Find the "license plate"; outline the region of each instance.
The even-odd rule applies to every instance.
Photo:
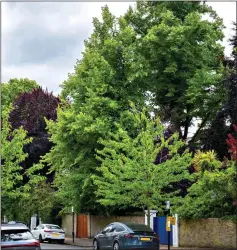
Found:
[[[52,234],[52,236],[59,236],[59,234],[55,233],[57,234]]]
[[[142,236],[141,241],[150,241],[150,238],[145,237],[147,238],[143,237]]]

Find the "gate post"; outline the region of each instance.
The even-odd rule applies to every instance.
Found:
[[[172,227],[173,231],[173,247],[179,247],[179,225],[178,218],[178,214],[175,214],[176,222],[176,224],[172,226],[173,228]]]

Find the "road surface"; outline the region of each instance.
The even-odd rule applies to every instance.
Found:
[[[84,247],[73,246],[65,244],[56,244],[50,243],[52,244],[44,243],[39,244],[41,245],[41,249],[44,250],[58,250],[62,249],[69,250],[92,250],[92,247],[88,248]]]

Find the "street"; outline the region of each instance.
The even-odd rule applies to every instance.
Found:
[[[73,246],[65,244],[55,244],[41,243],[41,249],[44,250],[52,249],[53,250],[63,249],[67,250],[65,249],[72,250],[70,249],[74,250],[72,249],[77,250],[90,250],[88,249],[92,250],[92,247],[87,248],[85,247]]]

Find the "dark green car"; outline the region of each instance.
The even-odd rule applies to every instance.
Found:
[[[112,249],[116,250],[125,249],[154,250],[159,250],[159,239],[155,232],[151,228],[147,226],[142,224],[132,223],[125,223],[115,222],[110,224],[101,232],[95,236],[93,242],[94,250],[102,249]]]

